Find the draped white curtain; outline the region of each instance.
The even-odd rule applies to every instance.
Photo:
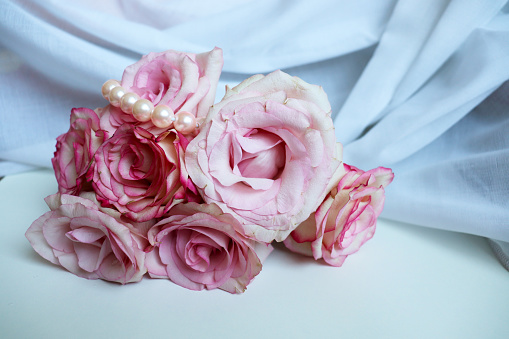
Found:
[[[99,92],[104,80],[121,77],[124,68],[148,52],[172,49],[200,53],[218,46],[224,50],[225,65],[220,85],[237,83],[251,74],[281,69],[324,87],[332,104],[337,139],[345,145],[344,161],[366,170],[379,166],[391,167],[397,176],[389,188],[383,217],[419,225],[470,233],[491,238],[499,258],[509,251],[509,91],[509,3],[502,0],[402,0],[312,1],[240,0],[216,1],[182,0],[164,1],[118,0],[41,1],[0,0],[0,175],[6,175],[42,166],[49,167],[56,136],[67,131],[71,107],[100,107],[106,104]]]

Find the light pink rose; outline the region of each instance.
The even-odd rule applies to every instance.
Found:
[[[157,138],[146,130],[126,123],[120,127],[111,138],[106,141],[98,150],[95,155],[95,160],[88,174],[92,179],[92,184],[98,199],[104,206],[112,206],[132,220],[139,221],[145,221],[160,217],[170,209],[173,204],[184,201],[202,201],[183,166],[183,150],[173,129]]]
[[[392,182],[394,175],[390,169],[381,167],[365,172],[355,167],[344,164],[346,173],[335,187],[327,196],[316,212],[291,233],[284,243],[291,251],[314,257],[316,259],[324,258],[325,262],[333,266],[341,266],[348,255],[357,252],[362,245],[374,235],[377,219],[382,211],[385,197],[384,188]]]
[[[194,290],[211,289],[219,288],[231,293],[241,293],[245,291],[246,287],[261,270],[263,261],[272,250],[271,244],[259,243],[249,239],[242,234],[242,228],[239,222],[229,214],[225,214],[215,205],[190,203],[177,205],[170,210],[169,216],[156,224],[148,233],[150,243],[154,246],[153,250],[146,255],[146,263],[150,276],[156,278],[168,278],[175,283],[186,288]]]
[[[199,135],[192,140],[186,150],[186,166],[190,176],[207,203],[216,203],[224,212],[232,214],[240,220],[248,236],[263,242],[281,241],[316,209],[330,189],[328,185],[341,162],[341,145],[336,143],[333,124],[330,114],[331,108],[323,88],[305,82],[280,71],[276,71],[266,76],[258,75],[251,77],[232,89],[228,88],[223,100],[212,107]]]
[[[143,250],[148,244],[147,240],[142,236],[153,223],[131,224],[122,219],[120,214],[114,210],[101,208],[91,192],[83,192],[80,197],[58,193],[50,196],[45,199],[51,210],[40,217],[32,224],[25,234],[35,251],[43,257],[54,264],[59,265],[78,276],[89,279],[101,279],[125,284],[139,281],[146,272],[144,261],[145,255]]]
[[[222,49],[215,47],[212,51],[199,54],[187,53],[170,50],[158,53],[151,53],[143,57],[136,63],[126,68],[122,77],[121,85],[128,91],[137,93],[141,97],[152,101],[154,105],[161,104],[168,105],[176,113],[181,110],[192,113],[198,117],[204,117],[214,102],[217,85],[223,65]]]
[[[91,163],[94,154],[99,147],[108,136],[107,132],[100,129],[99,118],[94,111],[87,108],[73,108],[71,112],[70,121],[70,127],[68,131],[57,138],[56,150],[52,159],[52,163],[58,185],[59,192],[69,194],[78,195],[83,189],[88,190],[92,189],[87,184],[85,175]]]

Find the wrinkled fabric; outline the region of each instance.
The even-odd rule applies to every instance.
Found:
[[[224,50],[224,66],[219,85],[235,85],[254,73],[266,73],[279,69],[324,87],[331,103],[338,141],[344,143],[344,162],[366,170],[380,166],[393,168],[395,180],[387,190],[383,217],[419,225],[480,235],[502,242],[509,242],[509,132],[509,6],[507,1],[442,0],[418,1],[224,1],[175,1],[163,4],[157,1],[25,1],[5,0],[0,3],[0,160],[0,176],[40,166],[49,167],[56,137],[67,130],[71,107],[93,108],[106,105],[100,94],[101,83],[109,79],[120,79],[125,67],[135,62],[144,54],[171,49],[195,53],[209,51],[216,45]],[[225,93],[219,90],[215,102]]]

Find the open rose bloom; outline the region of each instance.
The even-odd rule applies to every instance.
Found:
[[[122,76],[121,84],[127,92],[138,94],[140,98],[147,99],[155,105],[167,105],[175,113],[182,111],[188,112],[199,118],[204,118],[214,102],[217,86],[223,64],[222,50],[217,47],[208,52],[198,54],[181,52],[172,50],[156,53],[150,53],[144,56],[136,63],[127,67]],[[111,135],[123,124],[135,124],[157,136],[167,130],[155,126],[150,120],[146,122],[139,122],[132,115],[123,113],[119,108],[110,105],[96,110],[101,120],[100,125],[102,129],[108,131]]]
[[[394,176],[391,170],[381,167],[365,172],[352,166],[344,164],[346,172],[337,185],[330,192],[314,214],[297,228],[284,242],[286,247],[297,253],[312,256],[316,259],[324,258],[325,262],[333,266],[341,266],[348,255],[357,252],[362,245],[374,235],[377,219],[382,211],[385,199],[384,188],[392,181]]]
[[[248,284],[261,270],[262,262],[272,250],[270,244],[258,243],[246,237],[239,222],[230,215],[224,213],[215,205],[189,203],[175,206],[169,213],[169,217],[162,220],[149,230],[149,239],[154,248],[147,256],[147,265],[150,276],[158,278],[167,278],[184,287],[195,290],[220,288],[231,293],[243,293]]]
[[[161,216],[170,209],[173,204],[187,199],[184,184],[187,184],[187,178],[182,176],[181,169],[185,170],[179,153],[182,153],[177,135],[174,131],[156,137],[140,127],[124,124],[97,151],[94,157],[94,161],[89,172],[92,179],[92,184],[99,200],[106,206],[114,206],[122,213],[133,220],[140,221],[147,221]]]
[[[263,263],[272,250],[271,241],[282,241],[293,251],[322,259],[337,267],[373,235],[377,219],[383,208],[384,190],[393,178],[392,170],[382,167],[366,172],[342,163],[342,145],[336,141],[329,100],[323,89],[280,71],[250,77],[233,88],[227,87],[225,97],[214,105],[216,89],[223,64],[222,49],[215,48],[209,52],[197,54],[171,50],[147,55],[125,69],[120,82],[109,79],[100,90],[110,104],[96,109],[76,108],[72,110],[69,130],[57,138],[56,151],[52,160],[59,192],[46,198],[50,210],[35,221],[26,232],[30,244],[42,257],[80,277],[107,280],[123,284],[140,281],[147,273],[152,278],[166,279],[190,290],[219,289],[232,293],[242,293],[261,271]]]
[[[260,241],[269,242],[273,240],[281,241],[314,211],[328,192],[327,188],[341,161],[341,152],[335,140],[333,124],[330,114],[330,105],[322,88],[305,82],[280,71],[265,76],[259,75],[251,77],[232,89],[228,89],[222,101],[211,108],[205,125],[198,136],[191,141],[186,152],[186,166],[191,178],[198,188],[206,202],[216,204],[225,212],[233,214],[243,225],[248,236]]]
[[[47,197],[46,201],[51,210],[36,220],[26,232],[26,236],[36,251],[44,258],[55,264],[60,265],[75,275],[90,279],[99,279],[122,283],[135,282],[140,280],[146,272],[144,263],[145,257],[144,248],[148,245],[146,239],[142,235],[149,225],[145,223],[129,223],[122,219],[120,213],[111,209],[105,209],[100,207],[93,194],[86,192],[81,197],[63,194],[57,194]]]

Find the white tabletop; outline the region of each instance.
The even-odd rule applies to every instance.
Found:
[[[231,295],[220,290],[196,292],[184,289],[168,281],[145,278],[139,283],[123,286],[98,280],[91,281],[77,277],[39,257],[32,249],[23,234],[34,220],[48,210],[42,198],[57,191],[52,171],[42,170],[7,177],[0,181],[0,267],[2,274],[0,285],[0,338],[147,338],[155,335],[165,338],[419,338],[509,338],[509,274],[497,261],[485,239],[469,235],[430,229],[379,219],[377,233],[358,253],[349,257],[341,268],[330,267],[289,252],[279,245],[265,262],[262,270],[243,295]]]

